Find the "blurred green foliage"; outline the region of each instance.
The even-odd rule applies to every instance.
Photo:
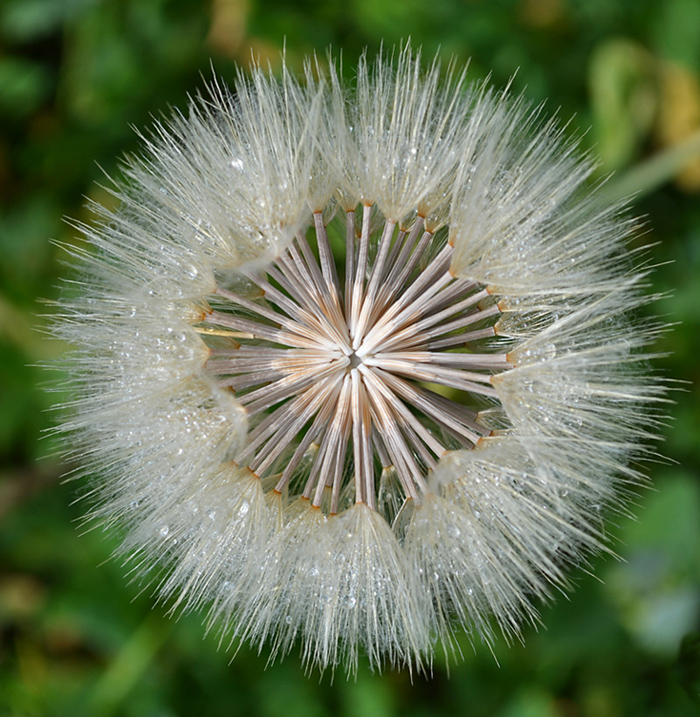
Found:
[[[700,127],[700,2],[694,0],[91,0],[3,0],[0,13],[0,716],[121,715],[128,717],[302,716],[463,714],[508,717],[620,717],[624,715],[684,716],[700,713],[700,354],[700,170],[697,161],[680,170],[686,144],[665,163],[644,162],[691,138]],[[139,145],[131,126],[148,127],[154,115],[187,105],[188,94],[202,89],[213,70],[227,79],[253,54],[277,66],[283,45],[290,65],[299,68],[304,54],[341,48],[348,72],[365,46],[372,51],[410,37],[427,52],[470,61],[473,78],[491,75],[496,86],[510,81],[535,102],[545,100],[601,157],[600,177],[613,170],[643,191],[635,210],[647,218],[647,233],[639,242],[653,242],[654,288],[667,296],[653,307],[680,324],[661,343],[658,370],[688,383],[677,393],[662,452],[674,462],[650,466],[654,488],[638,494],[637,521],[622,517],[611,530],[623,562],[598,559],[574,577],[574,595],[542,610],[547,629],[526,630],[526,646],[498,644],[493,655],[464,641],[464,662],[449,669],[438,659],[431,680],[397,671],[378,676],[362,669],[356,682],[306,679],[295,655],[265,671],[266,657],[242,648],[234,662],[212,634],[202,639],[201,616],[166,619],[167,606],[152,608],[151,591],[124,579],[128,569],[109,560],[115,537],[77,529],[81,508],[72,502],[84,487],[59,481],[63,471],[51,436],[38,440],[51,427],[53,397],[40,388],[49,378],[38,366],[63,350],[40,333],[63,268],[61,250],[48,241],[81,242],[62,217],[89,219],[83,196],[111,202],[99,178],[118,172],[118,157]]]

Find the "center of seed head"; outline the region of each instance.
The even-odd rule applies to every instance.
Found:
[[[333,515],[354,500],[381,511],[390,523],[402,505],[393,498],[397,482],[402,496],[418,503],[427,489],[426,476],[448,450],[471,448],[491,431],[481,420],[480,408],[497,398],[491,376],[509,368],[507,357],[481,342],[493,340],[500,309],[482,285],[449,272],[452,248],[426,229],[420,216],[405,232],[388,220],[378,236],[371,233],[371,207],[363,208],[361,234],[355,231],[355,212],[347,212],[345,278],[341,284],[322,217],[315,216],[317,258],[302,231],[279,258],[262,272],[247,272],[235,290],[218,287],[200,331],[207,339],[211,353],[207,365],[221,387],[233,390],[251,422],[246,443],[234,459],[261,477],[275,480],[278,494],[290,489]]]

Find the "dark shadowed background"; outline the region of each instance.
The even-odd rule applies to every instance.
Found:
[[[71,716],[184,717],[364,715],[368,716],[451,714],[508,717],[598,717],[699,715],[700,711],[700,400],[697,380],[700,367],[700,0],[3,0],[0,4],[0,715],[15,717]],[[473,79],[490,75],[495,86],[508,82],[537,102],[544,100],[601,157],[600,176],[615,172],[607,191],[639,192],[634,211],[647,218],[647,233],[638,243],[653,243],[654,289],[669,295],[652,307],[679,324],[662,342],[656,367],[666,375],[689,382],[677,392],[661,451],[669,460],[647,466],[654,488],[638,491],[637,521],[619,518],[609,528],[622,561],[599,559],[573,576],[574,594],[542,609],[544,628],[525,630],[525,646],[497,643],[494,654],[464,642],[464,662],[447,668],[438,658],[431,679],[390,671],[378,676],[361,667],[357,680],[306,678],[295,654],[266,670],[266,657],[243,647],[233,663],[214,635],[204,638],[200,614],[167,620],[167,605],[152,609],[151,589],[129,583],[122,565],[109,560],[115,538],[96,531],[82,535],[77,522],[84,509],[73,502],[81,486],[61,483],[62,466],[51,436],[40,439],[55,419],[48,407],[58,398],[42,390],[50,377],[39,367],[64,349],[35,330],[46,324],[42,299],[55,299],[63,257],[51,240],[80,242],[62,217],[88,220],[84,196],[106,203],[113,200],[98,184],[103,172],[116,173],[119,156],[139,146],[132,126],[145,127],[171,107],[186,108],[188,94],[202,90],[213,72],[231,80],[237,62],[246,66],[252,53],[278,68],[283,45],[291,68],[300,69],[304,54],[342,49],[347,72],[366,46],[371,52],[409,37],[430,56],[437,52],[469,64]],[[678,157],[690,158],[694,146],[697,159],[681,168]]]

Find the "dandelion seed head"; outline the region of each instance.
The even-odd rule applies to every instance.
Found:
[[[144,153],[126,163],[117,211],[99,210],[102,222],[83,228],[92,248],[77,253],[82,273],[55,331],[76,346],[70,360],[75,406],[61,429],[72,436],[74,454],[94,477],[92,518],[124,529],[123,549],[139,575],[166,566],[159,590],[175,609],[209,609],[209,625],[228,641],[270,646],[272,659],[299,645],[308,666],[355,671],[364,654],[373,668],[387,663],[427,670],[437,644],[457,655],[457,631],[490,644],[496,626],[509,638],[518,636],[523,620],[538,621],[538,603],[566,585],[565,567],[606,544],[595,506],[618,506],[625,485],[641,479],[630,463],[653,437],[661,385],[643,372],[644,351],[661,327],[633,323],[645,272],[633,269],[624,247],[635,227],[614,208],[602,210],[584,186],[592,169],[557,123],[542,118],[542,109],[467,81],[464,73],[423,62],[408,46],[370,61],[362,57],[354,86],[347,86],[332,63],[326,78],[310,62],[300,82],[285,67],[279,80],[257,68],[238,76],[233,94],[219,84],[144,139]]]

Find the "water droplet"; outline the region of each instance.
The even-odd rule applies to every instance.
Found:
[[[239,518],[242,518],[249,512],[250,506],[249,502],[247,500],[243,500],[239,506],[238,515]]]
[[[161,527],[159,531],[159,535],[163,538],[167,537],[169,533],[169,527],[166,525]]]

